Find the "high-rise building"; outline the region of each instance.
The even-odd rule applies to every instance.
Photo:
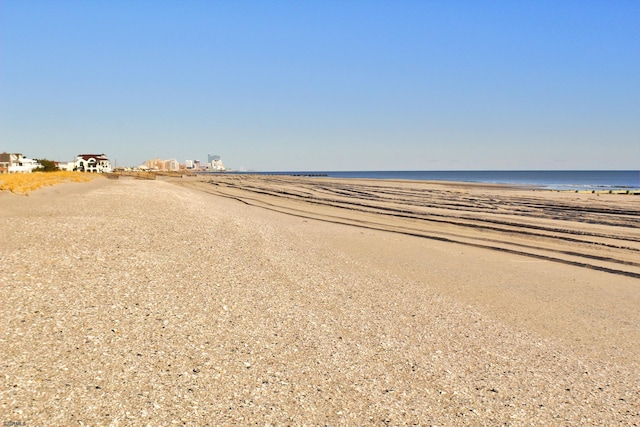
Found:
[[[168,159],[170,160],[165,160],[165,166],[166,170],[171,171],[179,171],[180,167],[179,163],[177,160],[173,159]]]
[[[220,156],[216,156],[219,158],[213,160],[211,164],[211,169],[215,171],[224,171],[227,169],[226,168],[219,157]]]

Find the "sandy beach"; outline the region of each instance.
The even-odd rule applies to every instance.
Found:
[[[0,422],[26,426],[63,425],[107,426],[326,425],[523,426],[640,425],[640,199],[636,196],[556,192],[486,185],[293,177],[222,176],[149,180],[123,179],[61,184],[22,196],[0,193]]]

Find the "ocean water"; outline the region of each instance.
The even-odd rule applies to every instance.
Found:
[[[561,190],[595,190],[599,191],[614,190],[635,190],[640,189],[640,171],[605,171],[601,170],[593,171],[578,171],[573,170],[569,171],[303,171],[271,172],[238,172],[243,173],[278,175],[315,176],[324,176],[338,178],[361,178],[419,180],[465,182],[507,184],[529,186],[537,188]]]

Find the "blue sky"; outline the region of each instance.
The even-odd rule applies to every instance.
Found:
[[[152,157],[206,160],[207,153],[220,154],[227,167],[266,170],[640,169],[640,2],[628,0],[578,1],[376,1],[343,0],[339,1],[161,1],[42,1],[4,0],[0,2],[0,151],[21,152],[30,157],[71,160],[81,152],[103,152],[119,165],[136,165]]]

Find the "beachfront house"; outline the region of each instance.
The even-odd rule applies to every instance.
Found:
[[[64,171],[72,171],[76,170],[76,162],[74,161],[69,161],[67,162],[55,162],[55,163],[59,170]]]
[[[5,152],[0,154],[0,173],[30,173],[41,166],[37,160],[24,157],[21,153],[7,153]]]
[[[77,171],[83,172],[104,173],[108,173],[112,172],[112,167],[108,159],[105,154],[81,154],[77,156],[76,163],[75,167]]]

